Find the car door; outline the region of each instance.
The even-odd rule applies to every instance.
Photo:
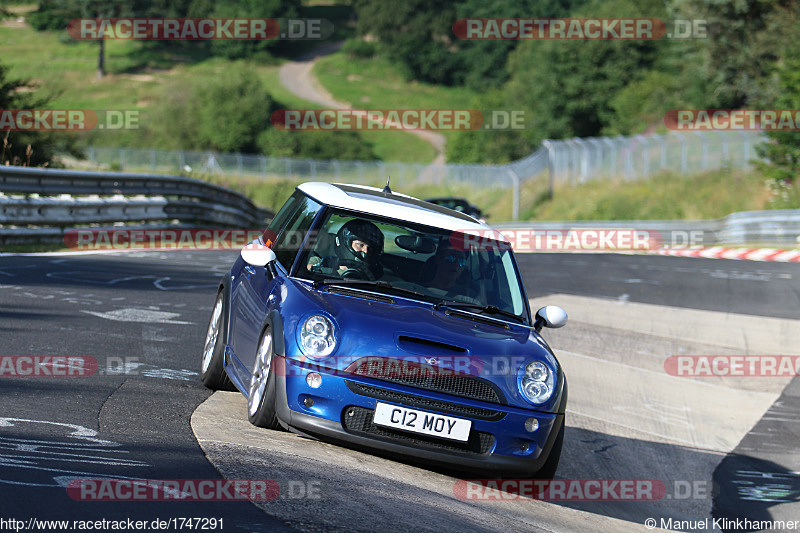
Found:
[[[252,373],[255,362],[257,348],[265,318],[272,309],[279,305],[282,292],[279,288],[291,270],[294,262],[305,240],[306,235],[322,205],[301,194],[296,194],[291,211],[282,227],[275,230],[270,227],[276,236],[272,247],[277,259],[274,268],[254,266],[245,263],[234,283],[235,290],[231,332],[234,352],[243,368],[248,374]]]

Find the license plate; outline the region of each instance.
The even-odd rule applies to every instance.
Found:
[[[468,441],[471,426],[471,421],[394,405],[384,404],[379,402],[376,406],[373,422],[377,425],[459,441]]]

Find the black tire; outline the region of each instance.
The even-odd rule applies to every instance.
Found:
[[[276,407],[276,378],[272,363],[274,354],[273,338],[271,328],[267,327],[262,334],[258,346],[254,368],[248,392],[248,418],[253,425],[269,429],[280,429]]]
[[[233,385],[224,369],[224,348],[222,331],[224,322],[224,313],[225,309],[223,292],[219,291],[209,323],[201,361],[201,380],[206,387],[213,390],[234,390]]]
[[[566,425],[564,421],[552,447],[548,457],[544,465],[531,477],[534,479],[543,479],[550,480],[554,478],[557,470],[563,446],[565,427]]]

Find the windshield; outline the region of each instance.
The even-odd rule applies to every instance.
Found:
[[[406,290],[395,294],[409,297],[409,291],[417,292],[419,298],[435,303],[444,301],[457,307],[459,303],[475,306],[492,306],[527,319],[522,290],[508,245],[482,239],[471,238],[465,234],[408,223],[380,219],[349,213],[329,211],[301,259],[296,276],[317,282],[346,279],[348,284],[361,279],[371,285],[370,291],[392,293],[392,287]],[[486,246],[487,241],[497,244]]]

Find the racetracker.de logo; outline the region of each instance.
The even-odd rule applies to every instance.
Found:
[[[281,109],[272,113],[271,122],[276,129],[290,131],[380,130],[399,131],[429,130],[434,131],[495,130],[517,130],[526,129],[524,110],[480,110],[458,109]]]
[[[71,20],[67,26],[67,32],[73,39],[85,40],[115,39],[120,40],[271,40],[275,39],[288,40],[325,40],[333,34],[334,25],[325,19],[298,18],[300,19],[228,18],[82,18]]]
[[[320,372],[331,375],[348,376],[352,374],[381,379],[426,379],[461,378],[468,375],[488,377],[509,375],[511,369],[516,370],[531,359],[521,356],[491,356],[491,363],[485,363],[480,356],[422,356],[404,355],[395,357],[389,356],[359,355],[337,355],[318,363],[315,359],[302,357],[289,363],[282,358],[275,362],[273,368],[275,373],[280,376],[305,376],[311,371]]]
[[[667,358],[664,363],[665,370],[669,375],[682,377],[724,376],[735,377],[783,377],[800,375],[800,355],[674,355]]]
[[[68,482],[67,493],[71,499],[82,501],[273,501],[279,496],[280,486],[276,481],[267,479],[177,479],[159,480],[137,479],[76,479]]]
[[[648,18],[569,18],[547,19],[507,18],[465,18],[455,21],[452,30],[456,38],[468,40],[644,40],[702,38],[707,38],[707,20],[667,20]]]
[[[226,229],[85,229],[72,229],[65,232],[64,243],[69,249],[81,251],[137,249],[135,250],[223,250],[240,249],[263,234],[261,230]]]
[[[667,112],[664,118],[664,123],[669,129],[679,131],[800,131],[800,110],[796,109],[675,109]]]
[[[84,131],[96,129],[116,130],[125,129],[139,129],[141,116],[139,110],[99,110],[77,109],[20,109],[10,110],[2,109],[0,113],[0,131]]]
[[[0,377],[84,377],[94,375],[98,370],[98,362],[93,356],[79,356],[75,355],[65,356],[39,355],[9,355],[0,357]]]
[[[67,32],[73,39],[82,40],[113,39],[132,40],[272,40],[280,35],[279,23],[274,19],[257,19],[253,18],[233,19],[221,19],[178,18],[172,19],[144,18],[83,18],[71,20],[67,26]]]
[[[491,501],[524,500],[563,501],[655,501],[665,497],[667,490],[664,481],[653,479],[574,479],[552,480],[520,479],[482,479],[478,480],[460,480],[455,483],[453,489],[455,497],[462,501],[477,500]]]
[[[623,228],[544,229],[520,228],[522,229],[503,229],[499,230],[489,229],[481,231],[471,230],[464,230],[452,233],[450,243],[455,250],[491,250],[502,251],[511,248],[516,252],[555,251],[651,250],[660,248],[664,242],[660,231]]]

